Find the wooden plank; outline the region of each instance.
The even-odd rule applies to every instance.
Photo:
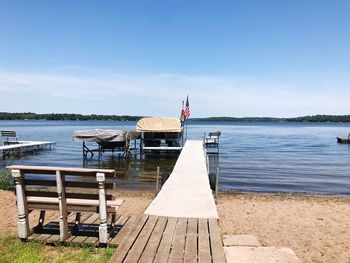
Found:
[[[130,249],[134,243],[147,220],[148,216],[144,214],[140,215],[139,215],[134,224],[132,229],[128,234],[123,240],[123,241],[117,249],[116,252],[110,262],[118,262],[116,263],[122,262],[126,257]]]
[[[155,263],[160,263],[168,261],[169,253],[173,239],[177,221],[177,218],[173,217],[171,217],[170,219],[169,217],[167,224],[165,228],[161,242],[160,242],[158,250],[154,260]]]
[[[185,247],[184,258],[184,262],[187,263],[197,262],[197,236],[198,238],[197,229],[197,223],[198,223],[197,219],[191,218],[192,219],[188,219],[188,225],[187,230]]]
[[[37,241],[44,241],[45,242],[48,238],[52,236],[52,234],[42,234],[38,235],[35,239]]]
[[[201,263],[208,263],[212,262],[211,260],[210,243],[209,236],[208,223],[207,219],[199,219],[198,222],[198,262]]]
[[[53,171],[55,175],[57,170],[59,171],[66,172],[75,171],[73,172],[87,173],[92,173],[90,172],[98,173],[96,172],[105,173],[113,173],[116,171],[112,169],[95,169],[87,168],[67,167],[62,167],[42,166],[36,166],[18,165],[10,165],[12,166],[7,166],[7,169],[17,169],[25,171]]]
[[[129,251],[127,256],[124,261],[125,263],[129,263],[138,262],[139,259],[150,237],[153,230],[158,219],[158,217],[156,216],[149,216],[149,217],[146,223],[141,232],[137,238],[137,239]]]
[[[47,244],[53,244],[59,242],[60,242],[60,235],[51,235],[46,241]]]
[[[166,217],[160,217],[157,222],[156,226],[155,226],[151,236],[140,258],[139,263],[152,263],[155,256],[161,240],[165,227],[166,227],[167,219]]]
[[[28,240],[36,240],[34,239],[40,235],[41,234],[35,233],[32,234],[28,236]]]
[[[80,175],[89,175],[96,176],[96,173],[105,173],[106,177],[110,175],[114,176],[115,172],[115,170],[109,169],[90,169],[86,168],[66,167],[61,167],[39,166],[35,166],[15,165],[5,167],[8,169],[17,169],[22,171],[26,173],[50,174],[56,174],[56,171],[61,171],[63,175],[64,174],[75,175],[79,176]]]
[[[84,222],[83,222],[81,227],[79,231],[80,232],[88,231],[91,230],[92,227],[90,226],[93,224],[98,224],[99,220],[99,216],[98,214],[94,214]],[[70,241],[70,242],[78,244],[86,243],[84,242],[90,237],[86,236],[76,236],[75,238]]]
[[[172,243],[172,249],[169,256],[168,263],[170,263],[183,262],[184,251],[186,234],[187,228],[187,219],[183,218],[179,218],[176,227],[173,240]]]
[[[131,216],[128,220],[123,226],[119,232],[117,233],[116,237],[113,238],[110,242],[111,245],[119,245],[126,237],[132,229],[137,218],[136,216]]]
[[[167,262],[167,261],[171,247],[172,242],[176,226],[177,220],[177,218],[169,218],[167,222],[166,228],[165,228],[162,239],[155,257],[154,262],[155,263],[160,263]]]
[[[97,182],[85,182],[81,181],[81,177],[80,180],[73,181],[69,181],[65,180],[66,186],[66,187],[73,188],[81,188],[79,189],[87,188],[98,189],[98,185]],[[44,179],[46,180],[36,179],[25,179],[24,181],[26,186],[33,186],[33,188],[36,186],[50,186],[55,187],[56,185],[56,181],[54,180],[50,180]],[[106,189],[113,189],[114,183],[112,182],[106,182]],[[40,191],[41,189],[41,192],[46,193],[46,191],[42,191],[42,189],[43,188],[39,188]]]
[[[82,231],[87,228],[87,224],[91,223],[90,224],[98,219],[98,214],[90,214],[90,216],[83,221],[81,220],[80,226],[79,228],[79,232]],[[72,235],[65,241],[68,243],[75,241],[73,242],[75,243],[81,243],[88,237]]]
[[[120,226],[124,226],[126,223],[130,218],[130,216],[125,215],[121,215],[116,221],[115,223],[118,227],[118,225]]]
[[[221,240],[217,219],[208,219],[209,226],[210,242],[213,262],[218,263],[226,263],[226,260],[223,248],[222,238]]]

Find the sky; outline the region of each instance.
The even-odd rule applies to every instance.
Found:
[[[0,0],[0,111],[16,112],[103,114],[157,116],[180,116],[181,102],[189,95],[191,117],[228,116],[242,117],[253,116],[289,117],[319,114],[350,114],[350,0],[299,0],[185,1],[132,1],[84,1]]]

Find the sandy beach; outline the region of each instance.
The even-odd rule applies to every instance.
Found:
[[[283,195],[248,193],[220,193],[217,203],[220,219],[220,227],[223,234],[254,234],[263,246],[288,247],[292,248],[302,262],[350,262],[350,198],[323,196]],[[17,214],[14,193],[0,190],[1,209],[0,214],[0,235],[16,235]],[[126,202],[120,210],[120,214],[138,214],[143,212],[155,196],[152,192],[123,190],[118,192],[118,197],[123,198]],[[33,225],[36,221],[39,213],[32,213],[30,220]],[[57,218],[57,214],[52,212],[47,215],[48,220]]]

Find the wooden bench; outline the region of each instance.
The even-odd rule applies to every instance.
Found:
[[[6,167],[11,170],[11,173],[15,180],[15,188],[17,201],[18,215],[18,234],[21,239],[27,239],[30,234],[34,231],[38,231],[43,226],[46,210],[59,210],[59,223],[60,241],[63,242],[71,235],[71,231],[68,231],[67,215],[72,212],[77,212],[76,221],[77,228],[79,226],[80,212],[94,212],[99,213],[99,244],[107,244],[110,234],[108,231],[107,221],[108,215],[112,215],[112,231],[115,227],[115,221],[117,209],[121,206],[124,200],[115,200],[114,196],[116,184],[115,183],[115,171],[108,169],[93,169],[73,168],[55,167],[27,166],[14,165]],[[29,229],[28,214],[35,209],[41,210],[39,222],[37,226],[31,230]]]
[[[1,130],[1,135],[4,139],[4,145],[17,144],[19,143],[18,140],[16,133],[16,131]]]

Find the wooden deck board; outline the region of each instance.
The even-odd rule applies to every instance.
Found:
[[[183,262],[184,249],[186,236],[187,226],[187,219],[185,218],[179,218],[177,222],[173,240],[172,243],[172,249],[169,256],[168,262],[170,263]]]
[[[127,256],[125,260],[124,261],[125,263],[129,263],[138,262],[139,259],[146,245],[158,219],[158,217],[154,216],[150,216],[147,221],[137,239],[130,250],[129,251]]]
[[[139,215],[135,222],[131,230],[128,234],[123,240],[117,249],[116,254],[115,252],[115,257],[113,257],[111,261],[114,262],[123,262],[126,257],[128,254],[140,232],[144,226],[149,216],[145,215]]]
[[[198,262],[201,263],[208,263],[212,262],[211,258],[210,243],[209,237],[208,224],[207,219],[199,219],[198,222]]]
[[[170,251],[174,233],[176,228],[177,218],[169,218],[165,229],[163,235],[162,239],[159,245],[158,251],[153,262],[158,263],[166,262]]]
[[[223,263],[226,262],[225,254],[224,253],[222,240],[220,236],[220,233],[217,220],[215,219],[210,219],[208,220],[209,226],[210,242],[212,254],[212,258],[213,262]]]
[[[167,218],[163,217],[160,217],[146,246],[140,258],[139,263],[152,263],[155,256],[161,240],[167,222]]]
[[[184,262],[187,263],[193,263],[197,262],[197,241],[198,235],[197,228],[198,220],[192,218],[188,220],[188,224],[186,236],[185,250],[184,253]]]

